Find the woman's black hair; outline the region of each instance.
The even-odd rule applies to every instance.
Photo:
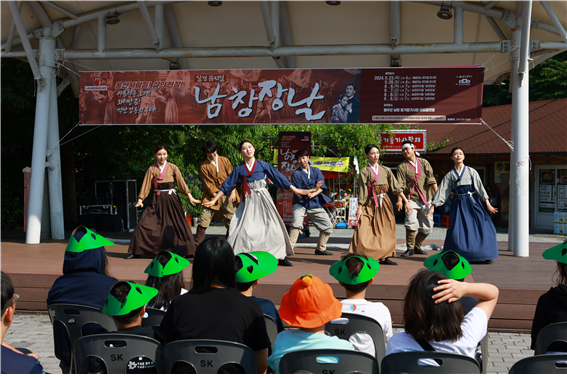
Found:
[[[154,155],[158,153],[157,152],[161,150],[162,149],[167,150],[165,151],[169,153],[168,148],[167,149],[166,145],[162,144],[157,144],[154,149]]]
[[[179,296],[183,287],[183,271],[178,272],[178,273],[161,277],[157,277],[148,275],[145,285],[158,289],[158,295],[148,302],[148,307],[159,308],[163,307],[167,310],[171,302],[175,297]],[[168,251],[162,250],[156,256],[157,261],[163,266],[167,264],[171,258],[171,255]]]
[[[563,263],[562,263],[558,261],[557,264],[558,272],[558,276],[556,280],[556,284],[559,285],[567,285],[567,264]]]
[[[109,265],[109,261],[107,256],[106,254],[106,250],[103,246],[104,252],[104,266],[101,273],[102,274],[106,276],[111,277],[109,272],[108,269]]]
[[[13,305],[14,287],[11,278],[7,274],[2,271],[1,274],[1,290],[2,294],[1,299],[2,303],[1,304],[1,316],[3,316],[5,312],[8,307]]]
[[[215,142],[213,141],[208,141],[203,143],[202,149],[203,153],[212,152],[216,152],[217,150],[217,146]]]
[[[451,152],[451,157],[456,150],[461,150],[463,153],[464,155],[464,151],[463,149],[459,147],[456,147],[452,149]]]
[[[461,325],[464,315],[460,300],[450,303],[446,301],[436,304],[432,296],[436,293],[432,290],[439,285],[437,282],[447,278],[444,274],[426,269],[423,269],[413,276],[409,285],[404,299],[403,316],[403,320],[405,331],[417,340],[432,341],[441,341],[446,340],[455,341],[463,336]]]
[[[253,146],[254,146],[252,142],[248,140],[244,140],[240,142],[238,150],[240,152],[242,148],[242,147],[245,143],[249,143]]]
[[[340,101],[345,97],[349,97],[345,94],[341,94],[339,97],[338,103],[342,102]]]
[[[235,262],[234,253],[231,246],[224,240],[214,237],[208,239],[200,244],[196,251],[193,263],[192,285],[191,292],[199,294],[211,290],[213,285],[226,288],[235,288]]]
[[[365,148],[365,154],[371,153],[369,152],[371,151],[373,147],[374,148],[378,149],[378,151],[380,151],[379,147],[374,144],[368,144]]]

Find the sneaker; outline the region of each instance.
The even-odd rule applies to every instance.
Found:
[[[332,253],[325,250],[326,251],[321,251],[317,249],[315,251],[315,255],[332,255]]]
[[[393,261],[388,258],[385,259],[385,260],[378,262],[382,265],[398,265],[398,263]]]
[[[401,257],[409,257],[413,255],[414,255],[415,251],[412,249],[407,249],[403,254],[402,252]]]
[[[420,249],[414,249],[414,253],[417,255],[428,255],[428,253]]]
[[[290,267],[294,265],[288,260],[286,259],[288,258],[285,258],[281,260],[278,260],[278,265],[281,266],[290,266]]]

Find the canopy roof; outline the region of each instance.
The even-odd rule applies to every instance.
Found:
[[[510,58],[512,29],[521,25],[523,1],[492,1],[444,2],[453,16],[449,21],[437,16],[442,3],[437,1],[343,1],[334,6],[324,1],[298,1],[276,2],[254,1],[223,1],[221,6],[210,6],[216,2],[196,1],[134,2],[112,1],[23,1],[21,16],[33,48],[38,49],[38,38],[43,34],[43,28],[53,23],[53,32],[57,35],[61,58],[76,64],[68,68],[76,70],[169,70],[171,61],[189,69],[300,68],[340,68],[359,67],[481,65],[486,67],[485,82],[498,82],[507,77],[511,69]],[[533,66],[567,48],[567,1],[533,2],[531,32]],[[2,57],[27,58],[16,31],[9,54],[5,51],[13,20],[8,1],[1,1],[1,27]],[[118,14],[120,23],[106,25],[106,16]],[[551,7],[549,13],[543,6]]]

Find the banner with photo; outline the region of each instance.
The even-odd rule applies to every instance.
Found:
[[[311,123],[324,124],[340,123],[357,124],[480,123],[482,106],[483,66],[464,67],[301,69],[132,71],[80,72],[79,120],[82,125],[128,125],[141,124],[164,125],[189,124],[299,124]]]
[[[310,158],[312,162],[312,166],[319,168],[321,171],[344,172],[348,172],[349,168],[349,157],[336,158],[328,157],[315,157],[311,156]]]

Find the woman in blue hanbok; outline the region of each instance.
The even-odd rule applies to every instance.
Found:
[[[492,263],[494,258],[498,258],[496,231],[488,213],[495,214],[498,210],[490,205],[488,196],[481,182],[478,172],[474,169],[464,165],[465,154],[461,148],[457,147],[451,151],[451,158],[456,166],[444,178],[431,203],[431,207],[426,216],[433,214],[434,207],[443,205],[451,192],[455,194],[451,205],[450,216],[450,225],[445,237],[444,251],[451,250],[456,252],[470,262],[485,263]],[[486,211],[482,203],[486,203]]]
[[[255,149],[251,142],[244,140],[239,147],[239,151],[245,158],[244,162],[235,167],[213,199],[207,203],[202,203],[206,208],[215,204],[220,197],[231,192],[240,182],[242,186],[242,200],[231,221],[227,242],[231,245],[235,254],[256,251],[267,251],[274,255],[279,261],[279,265],[293,266],[286,258],[286,255],[294,255],[293,249],[283,221],[267,189],[266,177],[268,178],[279,188],[292,191],[299,196],[307,195],[307,191],[295,188],[286,177],[268,163],[255,159],[254,155]]]

